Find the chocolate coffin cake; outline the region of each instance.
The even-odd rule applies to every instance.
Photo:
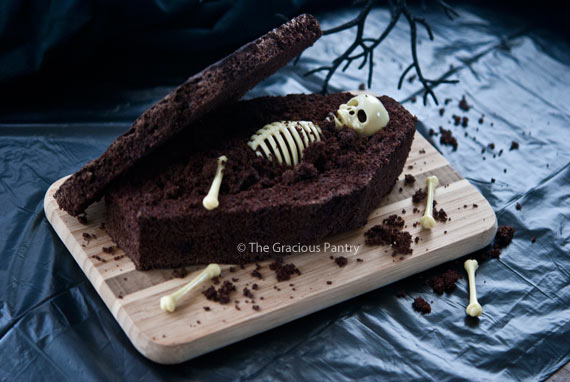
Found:
[[[365,225],[369,214],[392,188],[402,170],[413,139],[416,119],[393,99],[385,96],[379,98],[389,114],[389,122],[382,130],[370,136],[361,136],[348,127],[337,127],[331,114],[353,97],[349,92],[327,95],[290,95],[283,97],[266,97],[234,103],[209,114],[195,124],[192,131],[185,131],[144,161],[113,186],[106,196],[107,231],[140,269],[175,267],[193,264],[251,262],[268,253],[250,252],[249,242],[261,245],[311,243],[331,235]],[[278,165],[253,151],[246,143],[260,127],[275,121],[311,121],[322,129],[322,140],[311,143],[303,152],[302,160],[295,166]],[[224,154],[227,158],[219,195],[219,206],[211,210],[205,209],[203,202],[216,172],[217,159]],[[237,249],[240,243],[247,244],[242,252]],[[203,132],[197,141],[196,131]]]
[[[83,212],[88,205],[105,195],[107,232],[133,261],[139,270],[211,263],[242,263],[256,260],[272,253],[252,251],[249,242],[260,245],[312,243],[332,235],[364,225],[369,214],[392,188],[402,170],[413,140],[416,119],[392,98],[363,95],[355,99],[351,93],[294,95],[237,101],[245,92],[311,45],[322,34],[317,20],[309,15],[301,15],[198,73],[141,115],[127,132],[121,136],[97,159],[87,164],[64,183],[54,195],[60,207],[75,216]]]

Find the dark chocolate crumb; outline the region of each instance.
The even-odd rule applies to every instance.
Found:
[[[427,193],[420,188],[415,193],[412,198],[413,203],[418,203],[422,201],[427,197]]]
[[[461,110],[465,111],[469,111],[471,107],[467,102],[465,98],[465,96],[463,96],[458,105]]]
[[[100,262],[105,263],[106,263],[106,260],[102,258],[98,255],[93,255],[92,258],[93,258],[100,261]]]
[[[453,135],[451,131],[452,130],[447,130],[440,127],[440,134],[441,132],[440,143],[443,145],[447,145],[452,146],[454,150],[457,150],[458,144],[456,139]]]
[[[418,298],[415,298],[413,303],[412,306],[414,310],[423,314],[427,314],[431,313],[431,305],[425,300],[421,297],[416,297]]]
[[[517,150],[519,147],[519,143],[517,141],[513,141],[511,142],[510,151],[515,150]]]
[[[269,268],[275,272],[276,277],[278,282],[285,281],[289,280],[294,274],[301,275],[301,273],[294,263],[283,264],[283,258],[279,256],[274,263],[270,264]]]
[[[247,288],[244,288],[243,291],[244,296],[249,298],[253,299],[254,297],[253,293]]]
[[[409,232],[405,231],[400,231],[396,228],[391,227],[384,225],[375,225],[365,232],[365,243],[368,245],[390,245],[393,250],[393,257],[397,254],[408,254],[412,253],[411,244],[412,238]]]
[[[410,185],[414,184],[416,179],[415,178],[414,176],[410,174],[406,174],[405,177],[404,182],[406,185]]]
[[[203,308],[205,311],[209,311],[212,309],[208,306],[204,306]]]
[[[534,244],[535,243],[537,239],[536,236],[534,236],[531,238],[531,242]]]
[[[220,281],[219,277],[213,277],[212,279],[212,283],[216,285],[217,285],[221,282]]]
[[[230,302],[230,294],[237,289],[234,284],[226,280],[217,290],[212,284],[209,288],[202,292],[208,300],[219,302],[221,304],[226,304]]]
[[[441,108],[439,111],[439,115],[442,116],[443,116],[445,112],[445,108]]]
[[[517,203],[516,206],[516,210],[521,210],[522,209],[522,205],[519,203]]]
[[[357,258],[356,261],[359,262],[363,262],[364,260],[360,258]]]
[[[419,243],[420,239],[417,235],[414,240],[414,241],[416,244]]]
[[[256,269],[251,272],[251,276],[261,279],[263,279],[263,277],[261,273]]]
[[[236,282],[239,281],[239,278],[235,277],[233,277],[231,278],[232,282]]]
[[[335,262],[339,267],[343,267],[347,265],[348,261],[346,257],[342,256],[340,256],[335,258]]]
[[[513,227],[509,226],[499,226],[495,239],[495,242],[498,247],[499,248],[503,248],[509,245],[511,242],[515,232]]]
[[[229,268],[229,272],[233,272],[232,273],[236,271],[236,268],[232,266],[230,267]]]
[[[364,83],[360,83],[359,86],[359,90],[365,90],[365,85]]]
[[[332,281],[326,281],[326,282],[327,285],[331,285],[332,283]]]
[[[253,285],[251,286],[253,290],[258,290],[258,284],[254,283],[255,284],[251,284]]]
[[[252,309],[256,311],[260,311],[260,309],[259,305],[252,305]]]
[[[478,208],[478,205],[474,203],[473,203],[472,207],[474,208]]]
[[[88,224],[87,216],[84,214],[85,215],[81,215],[77,216],[77,220],[80,221],[78,222],[84,225]]]
[[[461,121],[461,117],[457,115],[453,114],[452,117],[454,121],[454,125],[458,126],[459,124],[460,126]],[[441,131],[441,126],[440,129]]]
[[[107,247],[102,247],[102,252],[109,254],[111,254],[115,251],[115,247],[114,246],[111,246]]]
[[[394,214],[383,220],[383,224],[389,226],[402,228],[404,226],[405,222],[401,217],[395,214]]]
[[[495,183],[496,179],[495,178],[491,178],[491,183]]]
[[[456,271],[451,269],[440,275],[436,275],[432,277],[431,281],[432,287],[435,293],[439,294],[443,294],[443,292],[450,292],[454,290],[456,286],[456,283],[459,279],[459,273]]]
[[[464,126],[464,128],[468,126],[469,118],[464,116],[462,119],[462,123],[461,124],[463,128]]]

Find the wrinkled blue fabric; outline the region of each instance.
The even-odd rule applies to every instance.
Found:
[[[387,286],[179,365],[165,366],[152,363],[137,352],[48,223],[43,212],[43,197],[49,185],[99,155],[142,111],[171,90],[171,86],[99,88],[77,88],[65,98],[81,100],[69,103],[53,102],[45,107],[25,105],[1,112],[0,119],[0,380],[156,380],[179,379],[242,381],[259,380],[456,380],[544,380],[570,359],[570,139],[570,45],[564,36],[509,13],[466,5],[456,6],[461,16],[451,22],[437,9],[425,11],[436,37],[431,43],[421,30],[418,52],[425,75],[433,79],[449,71],[458,84],[438,86],[435,90],[441,105],[421,104],[422,89],[418,81],[404,81],[401,91],[396,88],[400,73],[410,63],[409,28],[402,20],[376,52],[372,92],[394,96],[419,118],[418,130],[427,138],[429,129],[450,128],[458,140],[458,151],[440,144],[437,136],[431,141],[460,173],[479,189],[495,209],[500,224],[516,228],[515,239],[498,260],[485,261],[478,270],[478,296],[485,310],[478,326],[468,324],[464,310],[469,297],[465,279],[461,279],[455,292],[439,296],[421,282],[407,284],[407,294],[432,301],[432,313],[424,316],[413,311],[410,298],[395,298],[396,286]],[[290,64],[252,90],[246,97],[320,91],[323,74],[304,77],[304,72],[327,63],[352,41],[352,31],[324,37],[303,54],[297,65]],[[367,72],[354,66],[333,76],[330,91],[355,89],[366,80]],[[324,29],[350,19],[357,9],[333,9],[316,13]],[[373,9],[365,30],[372,36],[379,34],[389,20],[389,13],[383,8]],[[467,129],[452,124],[452,114],[470,117]],[[463,95],[472,108],[466,113],[456,104]],[[79,30],[85,21],[78,17],[67,28]],[[40,60],[43,51],[33,48],[34,60]],[[509,151],[513,139],[520,143],[520,149]],[[85,3],[69,1],[69,7],[86,7]]]

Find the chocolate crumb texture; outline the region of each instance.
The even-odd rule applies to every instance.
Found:
[[[256,269],[251,272],[251,276],[261,279],[263,279],[263,277],[261,273]]]
[[[246,287],[247,288],[243,288],[243,295],[246,297],[253,299],[254,297],[253,293]]]
[[[459,102],[459,108],[464,111],[469,111],[471,107],[467,102],[464,95],[462,98]]]
[[[514,228],[510,226],[499,226],[495,239],[495,243],[498,247],[499,248],[503,248],[509,245],[511,242],[515,232]]]
[[[427,192],[420,188],[415,193],[412,198],[413,203],[418,203],[424,200],[427,196]]]
[[[404,226],[405,222],[401,217],[395,214],[394,214],[392,215],[391,215],[387,218],[383,220],[383,224],[389,226],[402,228]]]
[[[326,281],[326,282],[327,285],[331,285],[332,283],[332,281]]]
[[[79,222],[80,223],[84,225],[88,224],[87,216],[84,214],[80,215],[79,216],[78,214],[77,219]]]
[[[415,298],[413,303],[412,306],[414,310],[423,314],[427,314],[431,313],[431,305],[425,300],[421,297],[416,297],[418,298]]]
[[[434,292],[438,294],[443,294],[443,292],[449,292],[453,291],[456,287],[456,283],[459,279],[459,273],[454,270],[448,270],[440,275],[433,276],[431,281]]]
[[[451,131],[440,127],[439,130],[441,134],[440,140],[440,144],[445,145],[452,146],[454,150],[457,150],[458,144],[457,140],[456,139],[453,135]]]
[[[274,263],[270,264],[269,268],[274,271],[278,282],[284,281],[288,281],[294,274],[301,275],[301,273],[294,263],[284,264],[282,257],[278,257]]]
[[[348,261],[346,257],[342,256],[339,256],[335,258],[335,262],[339,267],[343,267],[347,265]]]
[[[533,244],[536,243],[536,239],[537,240],[536,236],[533,236],[531,239],[531,241]]]
[[[237,291],[235,286],[232,282],[226,280],[217,290],[212,284],[209,288],[202,292],[208,300],[214,301],[223,304],[227,304],[231,301],[230,296],[232,292]]]
[[[510,151],[515,150],[517,150],[519,147],[519,143],[517,141],[513,141],[511,142]]]
[[[521,210],[522,209],[522,205],[519,203],[517,203],[516,206],[516,210]]]
[[[111,246],[107,247],[102,247],[102,252],[108,254],[112,254],[114,252],[115,248],[114,246]]]
[[[258,305],[252,305],[252,309],[256,311],[260,311],[260,306]]]
[[[411,185],[415,183],[415,179],[416,180],[414,176],[410,174],[405,174],[404,184],[405,183],[407,185]]]
[[[412,237],[410,233],[406,231],[400,231],[396,228],[384,225],[375,225],[364,233],[365,239],[365,244],[370,246],[379,245],[390,245],[393,250],[393,257],[397,254],[412,254],[411,244],[412,242]]]

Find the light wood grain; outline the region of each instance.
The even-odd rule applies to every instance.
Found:
[[[277,282],[273,273],[268,268],[269,261],[262,262],[263,281],[249,275],[255,266],[250,265],[233,273],[228,272],[229,265],[223,265],[223,279],[238,278],[234,300],[239,300],[240,311],[233,304],[221,305],[208,301],[200,292],[184,297],[174,313],[165,313],[160,310],[159,298],[176,290],[196,275],[201,267],[192,267],[186,279],[172,278],[170,270],[136,271],[131,261],[119,249],[112,254],[102,253],[102,247],[114,244],[99,224],[105,221],[104,206],[100,201],[87,210],[88,224],[84,225],[58,208],[53,195],[64,179],[56,181],[46,193],[44,206],[47,218],[136,348],[149,359],[165,364],[178,363],[280,325],[329,306],[467,254],[488,244],[496,233],[496,217],[490,205],[476,189],[451,168],[446,160],[417,132],[405,169],[393,190],[370,216],[366,226],[328,239],[331,244],[348,244],[361,246],[358,253],[336,253],[326,252],[289,255],[285,261],[295,263],[303,274],[285,282]],[[393,257],[391,249],[383,246],[368,247],[364,245],[364,232],[392,214],[401,214],[411,235],[420,237],[419,243],[413,245],[413,255]],[[425,177],[436,174],[441,183],[435,194],[438,205],[446,210],[452,221],[438,223],[434,229],[427,231],[412,225],[421,218],[421,213],[413,213],[412,195],[417,188],[425,186]],[[251,287],[254,282],[260,286],[255,292],[255,303],[262,308],[256,312],[241,292],[245,286]],[[341,269],[330,259],[331,255],[348,257],[348,264]],[[413,174],[417,180],[413,187],[403,185],[404,174]],[[83,233],[95,234],[96,238],[88,242],[82,237]],[[203,306],[211,307],[211,311],[204,311]],[[416,206],[423,212],[424,204]],[[323,250],[324,243],[318,243]]]

